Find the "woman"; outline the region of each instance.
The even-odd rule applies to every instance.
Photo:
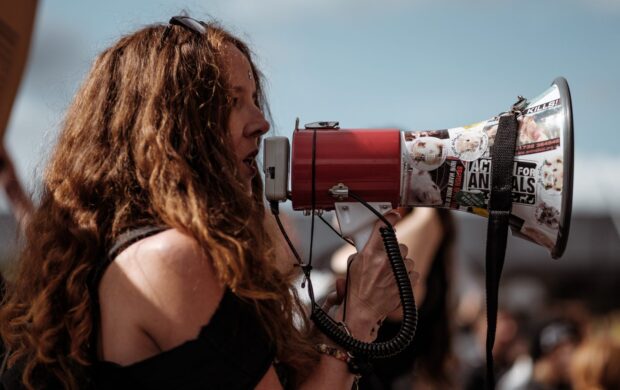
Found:
[[[293,322],[304,317],[299,301],[290,288],[291,276],[279,271],[273,243],[263,227],[262,185],[255,162],[261,137],[269,129],[260,74],[246,45],[217,25],[200,22],[187,17],[173,17],[168,25],[151,25],[119,40],[98,57],[68,112],[57,145],[45,174],[40,204],[29,220],[19,271],[0,314],[1,333],[11,352],[8,366],[22,370],[20,379],[27,388],[51,387],[150,388],[350,388],[355,378],[346,365],[347,355],[336,353],[334,348],[316,348],[327,341],[308,338],[307,326],[296,328]],[[348,289],[351,308],[346,325],[355,337],[371,342],[375,324],[395,308],[398,295],[377,231],[352,267],[358,281]],[[382,295],[371,295],[374,288],[382,288]],[[393,223],[399,218],[392,214],[387,218]]]

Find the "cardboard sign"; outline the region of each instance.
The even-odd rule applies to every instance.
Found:
[[[15,1],[1,0],[0,5],[0,143],[4,136],[13,104],[22,76],[28,54],[35,16],[37,0],[25,0]]]

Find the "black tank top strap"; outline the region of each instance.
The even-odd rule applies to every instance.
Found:
[[[121,251],[125,249],[132,244],[136,242],[149,236],[154,235],[170,228],[163,226],[144,226],[142,227],[130,230],[119,235],[113,245],[108,252],[107,258],[110,263]]]
[[[105,271],[118,254],[131,245],[136,242],[143,239],[161,232],[169,228],[165,226],[145,226],[127,231],[119,235],[109,250],[105,258],[101,259],[93,271],[89,282],[91,291],[96,297],[99,283]]]

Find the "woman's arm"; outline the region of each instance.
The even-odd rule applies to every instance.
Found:
[[[403,217],[396,227],[398,241],[409,248],[411,256],[416,261],[416,270],[420,275],[420,280],[414,287],[416,302],[421,305],[426,294],[426,286],[425,282],[430,270],[433,261],[444,235],[442,224],[436,209],[425,207],[419,207]]]
[[[423,302],[425,294],[425,281],[430,269],[432,262],[443,237],[443,229],[442,224],[438,216],[436,209],[421,207],[406,215],[396,224],[397,238],[399,243],[403,244],[409,248],[410,257],[414,259],[416,264],[416,271],[420,274],[420,279],[414,287],[414,295],[418,304]],[[346,259],[351,255],[355,253],[355,248],[349,245],[340,248],[335,252],[331,260],[332,268],[336,273],[343,274],[346,272]]]

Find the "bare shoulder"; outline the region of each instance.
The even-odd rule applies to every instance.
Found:
[[[211,270],[210,263],[208,258],[202,254],[198,244],[193,238],[174,229],[170,229],[141,240],[133,244],[120,253],[114,262],[121,268],[130,275],[136,277],[138,282],[143,276],[154,277],[165,277],[164,279],[179,277],[195,277],[199,279],[200,273]]]
[[[106,328],[127,333],[135,333],[138,339],[142,333],[154,341],[160,351],[171,348],[197,336],[201,328],[210,320],[222,297],[224,289],[218,280],[210,259],[202,253],[198,244],[193,238],[173,229],[170,229],[139,241],[121,252],[105,273],[99,287],[104,339],[106,334]]]

